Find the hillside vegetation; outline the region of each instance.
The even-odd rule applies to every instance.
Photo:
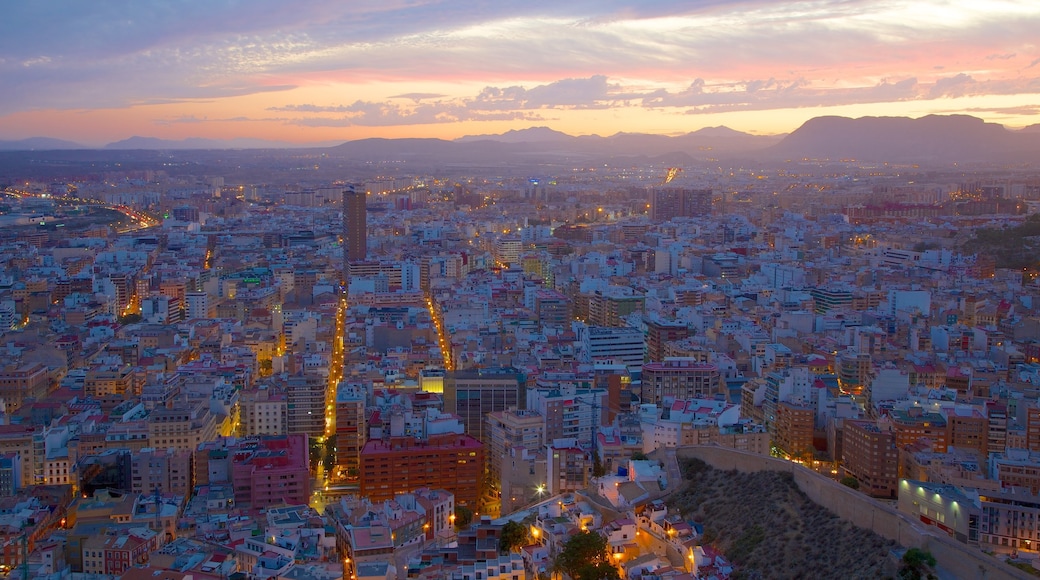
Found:
[[[685,518],[703,523],[705,531],[703,542],[714,545],[737,566],[736,578],[879,578],[887,576],[885,563],[895,543],[869,531],[856,527],[809,500],[797,487],[789,473],[773,472],[746,473],[716,470],[699,459],[682,462],[686,483],[669,501],[670,510],[678,510]]]
[[[1037,268],[1040,264],[1038,257],[1040,253],[1040,214],[1034,214],[1017,226],[999,229],[995,228],[981,228],[975,231],[975,237],[965,244],[964,250],[968,252],[977,252],[991,255],[995,259],[996,267],[1017,269],[1024,268]]]

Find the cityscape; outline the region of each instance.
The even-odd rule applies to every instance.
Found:
[[[1011,1],[989,11],[924,2],[768,4],[496,6],[479,15],[454,2],[373,6],[185,6],[181,15],[144,1],[121,16],[53,1],[55,38],[48,44],[12,28],[0,44],[0,65],[11,91],[0,97],[0,577],[27,580],[667,580],[785,578],[1028,578],[1040,576],[1040,132],[1032,40],[1040,9]],[[864,54],[848,72],[810,48],[838,47],[837,33]],[[26,30],[52,16],[36,5],[10,9]],[[547,53],[549,24],[571,29],[570,48]],[[763,79],[768,40],[789,69]],[[109,40],[84,35],[77,21],[108,22]],[[784,27],[814,36],[806,49],[780,32]],[[906,28],[880,31],[877,21],[909,16]],[[697,56],[687,65],[665,56],[669,48]]]

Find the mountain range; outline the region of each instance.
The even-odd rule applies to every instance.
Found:
[[[86,146],[73,142],[65,140],[46,137],[33,137],[19,140],[0,140],[0,151],[22,151],[45,150],[63,150],[86,149]]]
[[[461,166],[572,161],[643,160],[683,163],[724,159],[773,161],[820,159],[904,163],[1002,162],[1040,163],[1040,124],[1016,131],[966,115],[932,115],[916,119],[904,117],[816,117],[788,135],[766,136],[754,135],[719,126],[673,136],[622,132],[609,136],[573,136],[545,127],[535,127],[498,134],[465,136],[454,140],[432,139],[362,139],[331,146],[301,146],[283,142],[244,139],[227,140],[189,139],[175,141],[144,137],[135,137],[106,145],[103,150],[280,149],[291,147],[310,152],[320,152],[331,157],[360,162],[409,161],[451,164]],[[87,149],[75,143],[45,137],[14,141],[0,141],[0,151],[29,150]]]

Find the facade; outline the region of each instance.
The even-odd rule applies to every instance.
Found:
[[[6,453],[0,453],[0,497],[8,497],[14,495],[18,490],[22,484],[21,477],[21,462],[17,452],[10,452]]]
[[[197,319],[208,318],[215,314],[215,309],[211,308],[209,295],[205,292],[187,292],[185,295],[185,315],[188,320]]]
[[[605,360],[619,362],[627,366],[631,370],[637,371],[643,366],[645,356],[644,349],[645,340],[642,331],[636,328],[604,326],[581,326],[579,330],[579,340],[586,354],[591,361],[601,361]]]
[[[873,421],[845,420],[843,428],[842,460],[845,473],[859,480],[859,489],[871,496],[889,498],[895,497],[897,492],[897,472],[898,460],[894,434],[880,429]]]
[[[410,437],[392,437],[367,441],[360,455],[360,494],[374,502],[391,499],[397,494],[410,492],[421,487],[441,488],[453,493],[457,505],[478,506],[484,469],[484,445],[471,435],[450,433],[421,439]]]
[[[172,448],[189,451],[195,450],[201,443],[211,441],[216,438],[218,431],[217,417],[210,411],[208,401],[196,400],[186,403],[182,403],[172,408],[158,407],[152,411],[148,418],[147,426],[148,432],[148,446],[155,448]]]
[[[625,294],[603,294],[598,291],[588,298],[588,323],[592,325],[612,327],[618,327],[623,326],[624,317],[636,312],[643,312],[645,308],[645,297]]]
[[[46,366],[40,363],[34,363],[23,365],[8,365],[0,371],[0,397],[5,402],[7,413],[12,413],[20,407],[24,398],[33,397],[39,399],[45,396],[50,386],[51,376]]]
[[[650,362],[643,365],[641,399],[643,403],[661,405],[667,397],[676,400],[707,399],[712,398],[721,391],[721,381],[718,366],[711,363],[698,363],[694,359],[680,358],[673,359],[669,358],[662,362]]]
[[[157,489],[163,493],[189,497],[193,489],[193,451],[173,448],[160,449],[143,449],[133,455],[131,478],[131,491],[136,494],[151,494]]]
[[[444,381],[444,408],[445,412],[457,415],[463,423],[466,433],[485,443],[489,441],[485,430],[487,414],[512,408],[521,409],[526,408],[526,384],[524,376],[516,369],[509,367],[502,368],[472,369],[445,372]]]
[[[535,295],[535,313],[539,324],[543,327],[567,328],[572,320],[573,316],[573,308],[571,302],[561,292],[550,290],[538,290]]]
[[[947,441],[949,445],[957,449],[964,449],[976,451],[983,459],[987,455],[989,448],[989,419],[977,410],[973,409],[962,410],[958,409],[947,413],[946,417],[948,429]]]
[[[586,487],[592,475],[593,462],[589,451],[580,447],[578,441],[569,438],[555,440],[548,447],[546,462],[546,489],[550,496],[562,493],[580,490]]]
[[[242,507],[253,507],[257,508],[281,504],[307,504],[310,500],[310,486],[308,440],[305,434],[291,434],[279,436],[262,436],[237,439],[229,438],[202,444],[195,456],[195,480],[197,485],[226,484],[233,486],[235,505]]]
[[[1000,482],[1004,486],[1028,489],[1033,495],[1040,495],[1040,452],[1034,452],[1023,449],[1010,449],[1005,453],[995,453],[990,455],[988,461],[988,472],[990,479]]]
[[[689,336],[689,329],[687,325],[675,322],[668,322],[656,320],[650,320],[646,322],[647,329],[646,346],[646,356],[648,361],[652,362],[663,361],[665,357],[665,345],[669,342],[681,340]]]
[[[933,450],[938,453],[944,453],[947,449],[948,426],[946,418],[938,412],[929,412],[920,407],[913,406],[903,410],[892,410],[889,414],[897,448],[913,444],[923,439],[927,439],[931,442]]]
[[[521,238],[513,236],[506,236],[496,240],[494,248],[494,257],[499,266],[506,267],[519,264],[519,259],[523,246]]]
[[[979,544],[980,524],[993,534],[987,534],[987,543],[1001,544],[1001,538],[994,532],[1006,530],[997,524],[995,518],[991,526],[988,516],[995,515],[992,509],[984,516],[978,495],[968,495],[954,486],[903,479],[899,482],[898,501],[898,510],[915,517],[923,523],[937,528],[960,542],[975,545]],[[991,542],[991,538],[997,541]]]
[[[287,424],[288,406],[286,394],[282,391],[263,385],[259,388],[247,391],[241,391],[239,401],[241,421],[237,435],[242,436],[267,435],[281,435],[288,432]]]
[[[813,453],[813,440],[815,416],[814,410],[810,407],[787,402],[780,402],[777,407],[777,418],[774,443],[788,455],[794,458],[802,458],[811,457]]]
[[[367,197],[364,188],[356,185],[348,185],[343,191],[343,248],[344,272],[348,271],[347,265],[352,262],[365,260],[367,255]]]
[[[301,376],[290,376],[286,383],[287,412],[286,425],[287,433],[302,433],[315,438],[323,436],[326,428],[325,419],[326,399],[328,388],[328,381],[323,375],[309,373]]]
[[[666,221],[676,217],[694,217],[710,215],[712,204],[712,189],[697,189],[678,187],[655,187],[650,190],[649,201],[651,219],[655,221]]]
[[[351,384],[341,382],[337,388],[335,407],[336,464],[351,481],[359,476],[360,463],[360,455],[367,439],[367,431],[365,405],[365,392],[361,385]]]
[[[128,365],[123,366],[109,365],[91,367],[87,372],[84,387],[85,394],[90,397],[99,398],[111,395],[120,395],[133,392],[133,368]]]
[[[148,554],[158,547],[158,536],[155,531],[145,528],[136,528],[126,533],[97,535],[88,537],[83,544],[83,570],[84,574],[103,575],[121,575],[129,569],[148,560]]]
[[[492,482],[502,482],[502,462],[518,453],[522,454],[524,450],[535,451],[543,448],[545,443],[545,425],[542,417],[537,411],[509,409],[505,411],[490,413],[487,418],[489,434],[488,459],[488,471]]]
[[[744,451],[761,455],[770,455],[770,436],[762,425],[748,422],[725,426],[698,424],[682,424],[680,434],[680,441],[682,446],[695,445],[712,445]]]
[[[591,446],[593,435],[603,424],[608,424],[609,409],[608,394],[607,390],[586,388],[570,389],[565,388],[555,389],[541,388],[528,392],[528,408],[539,413],[544,424],[544,437],[546,442],[561,438],[573,438]]]

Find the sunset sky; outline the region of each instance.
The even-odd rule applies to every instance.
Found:
[[[94,146],[136,135],[171,139],[245,137],[304,143],[378,137],[457,137],[544,125],[573,135],[630,132],[677,134],[717,125],[760,134],[788,132],[815,115],[907,115],[967,113],[1014,128],[1040,122],[1040,8],[1038,0],[901,1],[897,0],[773,1],[482,0],[469,2],[425,0],[189,0],[63,1],[6,2],[0,16],[0,140],[46,135]]]

